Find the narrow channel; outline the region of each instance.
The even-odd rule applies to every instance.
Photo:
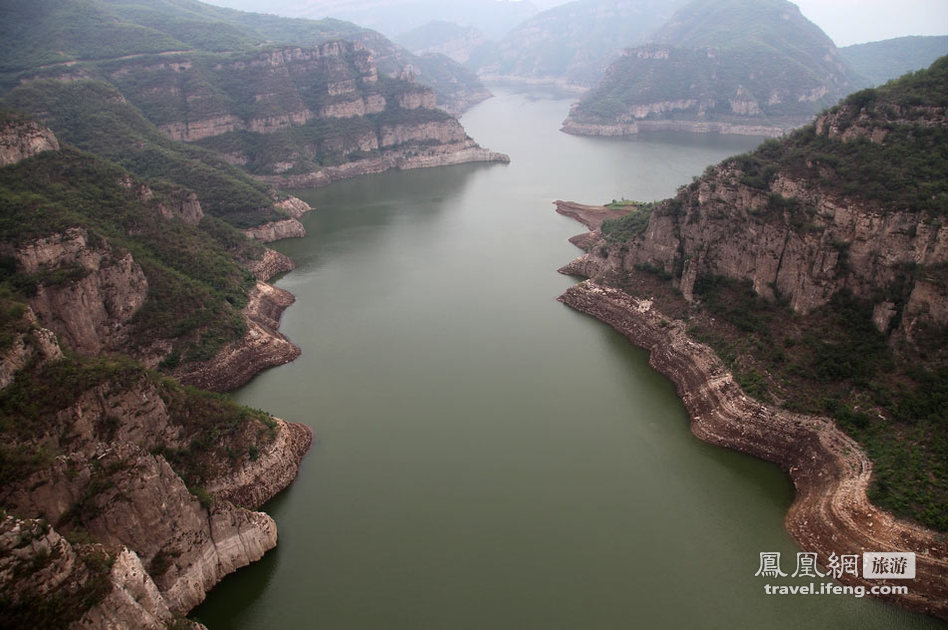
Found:
[[[495,90],[498,96],[472,109],[461,121],[478,143],[511,154],[510,165],[470,165],[377,175],[296,193],[318,209],[304,219],[309,237],[275,244],[299,265],[277,283],[299,298],[284,316],[282,330],[304,350],[298,361],[262,374],[234,396],[240,402],[312,426],[319,438],[294,485],[265,508],[278,522],[280,543],[264,560],[226,579],[194,614],[211,629],[322,628],[330,630],[716,628],[935,628],[935,622],[867,598],[844,596],[767,596],[758,569],[760,552],[781,551],[784,571],[793,572],[797,549],[782,527],[793,489],[779,468],[692,438],[686,415],[670,384],[647,366],[647,355],[601,324],[554,301],[574,280],[555,271],[580,252],[566,241],[583,227],[552,212],[555,198],[595,203],[622,198],[649,200],[668,197],[714,162],[757,145],[758,138],[661,134],[628,139],[578,138],[558,132],[570,101],[542,94]]]

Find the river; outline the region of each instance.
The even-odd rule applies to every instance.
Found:
[[[275,244],[299,266],[276,283],[299,298],[284,316],[282,329],[304,352],[294,363],[267,371],[234,395],[237,401],[313,427],[318,438],[293,486],[265,507],[278,523],[280,542],[262,561],[224,580],[193,615],[212,629],[317,628],[327,630],[717,628],[911,628],[935,623],[866,597],[765,595],[765,583],[792,585],[801,580],[756,578],[761,552],[781,552],[783,571],[793,573],[797,549],[782,526],[793,488],[777,467],[696,440],[671,384],[648,367],[646,354],[603,325],[554,301],[574,281],[554,271],[580,253],[566,239],[584,228],[552,211],[555,198],[598,204],[620,198],[651,200],[669,196],[712,163],[755,146],[758,140],[738,137],[658,134],[629,139],[579,138],[557,132],[570,103],[557,97],[497,90],[496,97],[470,110],[461,121],[478,143],[511,155],[511,164],[473,165],[381,174],[296,193],[318,209],[303,219],[310,236]]]

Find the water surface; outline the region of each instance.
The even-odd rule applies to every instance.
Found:
[[[553,212],[552,200],[560,198],[592,203],[621,198],[662,199],[725,156],[750,149],[758,140],[740,137],[657,134],[631,139],[578,138],[557,132],[570,102],[504,91],[470,111],[461,122],[481,144],[511,154],[511,165],[471,165],[371,176],[297,194],[318,208],[304,219],[309,237],[277,244],[299,267],[277,283],[299,299],[284,317],[282,330],[304,350],[298,361],[262,374],[235,396],[238,401],[311,426],[319,437],[293,487],[266,507],[279,524],[280,545],[260,562],[224,580],[195,615],[211,628],[424,629],[803,628],[901,628],[927,626],[929,621],[874,601],[847,597],[767,597],[757,570],[761,551],[782,551],[785,571],[793,572],[796,548],[782,526],[793,488],[776,467],[696,440],[671,384],[648,367],[646,355],[610,329],[557,303],[554,298],[575,281],[554,271],[580,252],[567,242],[582,226]]]

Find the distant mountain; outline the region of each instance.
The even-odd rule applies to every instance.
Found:
[[[104,0],[62,3],[51,0],[5,0],[0,32],[0,89],[12,87],[18,80],[19,73],[47,64],[118,57],[133,54],[208,51],[213,52],[258,50],[260,46],[311,46],[341,39],[359,42],[371,51],[381,73],[390,76],[409,75],[435,90],[441,106],[456,114],[490,95],[476,77],[457,63],[438,55],[420,57],[395,44],[377,32],[338,20],[305,20],[242,12],[213,6],[193,0]]]
[[[670,129],[772,135],[800,125],[859,86],[854,73],[847,67],[830,38],[801,14],[797,6],[785,0],[697,0],[682,8],[650,38],[650,43],[629,50],[608,69],[600,84],[575,106],[563,128],[570,133],[597,135],[624,135],[646,129]]]
[[[578,0],[545,11],[521,24],[504,38],[492,52],[470,62],[482,76],[558,83],[585,88],[594,86],[607,66],[627,47],[642,43],[648,35],[668,19],[685,0]]]
[[[948,36],[911,36],[848,46],[839,49],[840,55],[858,75],[865,79],[869,86],[881,85],[906,73],[926,68],[936,59],[948,54]]]
[[[66,142],[114,161],[142,179],[168,181],[195,193],[207,213],[245,230],[295,218],[275,205],[267,185],[312,185],[364,173],[492,158],[470,140],[456,119],[436,107],[435,93],[418,83],[382,74],[371,52],[363,43],[339,40],[339,31],[366,33],[385,41],[380,35],[340,21],[314,22],[238,13],[191,1],[75,0],[69,3],[40,0],[12,2],[2,27],[9,47],[3,77],[9,89],[4,95],[4,105],[40,120]],[[306,45],[259,45],[258,27],[279,41],[330,40]],[[409,64],[399,72],[410,77],[415,67]],[[280,224],[300,232],[303,226]],[[230,22],[213,21],[212,16],[224,17]]]
[[[630,205],[625,216],[602,223],[601,229],[582,241],[587,253],[566,270],[649,299],[650,311],[687,313],[687,331],[713,348],[733,372],[747,396],[799,412],[833,416],[838,426],[863,445],[873,463],[869,498],[873,504],[942,532],[948,531],[948,432],[948,226],[948,57],[880,88],[857,91],[801,129],[710,168],[663,202]],[[928,601],[945,602],[947,583],[933,577],[917,582],[934,585]],[[831,549],[848,537],[838,531],[829,536],[820,518],[810,518]],[[596,310],[632,331],[634,319],[626,311]],[[653,357],[668,357],[665,340],[655,342]],[[762,457],[773,457],[772,441],[760,440]],[[746,424],[738,424],[741,438],[753,433]],[[930,571],[939,576],[944,571],[933,561]],[[766,415],[768,426],[778,426],[775,415]],[[857,523],[852,530],[860,540],[864,529]],[[911,455],[906,455],[907,435],[911,435]],[[831,476],[848,467],[834,466]]]
[[[480,49],[486,45],[488,40],[482,32],[475,28],[462,26],[451,22],[441,21],[433,21],[396,37],[397,42],[416,54],[438,53],[446,56],[459,63],[464,64]]]
[[[264,11],[292,17],[302,17],[320,19],[328,17],[350,21],[366,27],[378,30],[390,37],[395,37],[419,27],[431,21],[446,21],[476,28],[490,38],[499,39],[517,25],[537,13],[537,7],[527,0],[372,0],[274,0],[264,3],[259,0],[214,0],[214,4],[250,11]]]

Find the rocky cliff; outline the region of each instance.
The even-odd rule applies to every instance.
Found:
[[[856,93],[803,129],[710,168],[668,201],[629,204],[623,216],[609,218],[610,209],[558,202],[559,212],[580,218],[593,231],[573,240],[587,252],[561,270],[565,273],[594,279],[563,294],[562,301],[611,325],[651,352],[651,363],[675,382],[691,416],[693,432],[703,439],[751,453],[785,467],[798,491],[786,525],[800,546],[825,558],[845,547],[852,553],[871,550],[914,551],[927,568],[908,596],[894,599],[901,605],[945,617],[947,549],[943,546],[945,457],[943,388],[948,375],[945,336],[948,331],[948,232],[942,222],[948,207],[948,188],[941,173],[948,162],[945,76],[948,58],[882,89]]]
[[[382,77],[370,52],[362,44],[336,41],[309,48],[287,48],[249,55],[233,55],[212,61],[187,55],[166,56],[156,60],[123,60],[104,66],[108,80],[118,86],[122,93],[172,139],[194,142],[225,155],[229,162],[240,165],[265,181],[279,181],[279,176],[319,178],[319,173],[373,157],[378,167],[391,168],[401,159],[419,153],[443,156],[439,164],[498,159],[495,154],[480,150],[454,118],[437,109],[435,92],[410,80]]]
[[[844,197],[827,194],[809,181],[778,174],[766,190],[741,183],[744,173],[733,163],[717,168],[713,178],[704,179],[654,212],[640,240],[623,252],[613,252],[596,267],[620,273],[633,272],[637,266],[650,266],[679,276],[674,282],[686,299],[693,299],[696,279],[701,275],[713,275],[749,281],[756,293],[768,299],[785,298],[793,311],[805,315],[825,305],[843,288],[873,303],[877,311],[897,308],[885,289],[906,283],[906,294],[898,296],[899,333],[904,334],[919,324],[918,317],[937,325],[948,324],[944,309],[948,298],[937,276],[929,276],[919,270],[931,269],[934,274],[948,258],[948,227],[929,220],[931,215],[923,211],[888,211],[875,205],[855,206]],[[881,324],[881,332],[893,332],[889,327],[892,317]],[[787,211],[773,207],[782,203],[794,206]],[[596,259],[596,252],[586,255]]]
[[[17,163],[22,160],[42,152],[59,149],[59,144],[54,134],[48,129],[31,120],[22,120],[8,114],[3,114],[0,118],[0,166]]]
[[[294,197],[290,197],[282,201],[275,203],[274,207],[289,216],[290,218],[269,222],[243,230],[244,234],[250,238],[263,243],[267,243],[288,238],[299,238],[306,235],[306,231],[299,219],[306,213],[312,211],[311,207],[300,199]],[[267,278],[271,277],[277,273],[271,273]]]
[[[308,428],[240,409],[224,401],[181,388],[123,360],[63,359],[61,353],[46,352],[43,362],[32,362],[0,391],[4,434],[1,505],[15,515],[44,518],[45,542],[23,549],[22,538],[0,551],[0,563],[22,567],[4,574],[23,596],[69,601],[91,578],[77,569],[73,551],[57,534],[106,546],[103,559],[112,569],[99,573],[94,590],[75,611],[51,609],[59,621],[75,612],[93,620],[114,619],[119,625],[152,627],[191,610],[225,574],[256,560],[276,544],[276,527],[266,514],[248,511],[261,505],[292,482],[313,437]],[[13,619],[31,618],[35,601],[21,598],[9,613]],[[41,562],[56,558],[43,575],[34,571]],[[24,526],[10,520],[8,528],[21,530]]]
[[[13,256],[21,273],[51,275],[63,270],[70,277],[67,281],[39,282],[30,301],[31,307],[43,324],[59,334],[68,348],[87,354],[96,354],[128,345],[131,319],[144,303],[148,292],[148,283],[144,273],[131,254],[119,252],[104,244],[90,244],[88,231],[81,228],[70,228],[63,232],[30,241],[14,249]]]
[[[803,550],[816,553],[821,565],[833,554],[861,555],[863,551],[914,551],[917,559],[917,575],[908,595],[885,597],[899,605],[948,620],[948,547],[940,534],[900,521],[869,503],[866,494],[873,468],[861,447],[826,418],[796,414],[762,404],[746,396],[714,351],[688,337],[686,322],[676,321],[655,308],[650,300],[631,296],[625,292],[587,281],[570,289],[559,300],[614,327],[634,344],[650,351],[649,364],[673,382],[690,415],[692,432],[702,440],[745,452],[780,465],[793,479],[796,495],[786,519],[786,528]],[[844,574],[840,581],[869,588],[884,583]]]
[[[313,438],[310,429],[234,405],[217,396],[184,387],[136,362],[130,356],[174,372],[167,359],[187,333],[180,320],[198,313],[198,339],[212,330],[207,301],[166,312],[203,278],[214,281],[217,292],[236,280],[230,299],[240,301],[240,288],[251,273],[262,280],[293,267],[285,255],[255,250],[238,231],[206,220],[194,195],[177,189],[154,190],[114,167],[64,149],[54,153],[55,136],[34,125],[20,125],[21,140],[9,144],[35,152],[0,169],[6,213],[0,240],[0,503],[5,513],[0,529],[0,579],[4,587],[0,624],[6,627],[167,627],[204,599],[205,593],[227,574],[258,559],[276,544],[276,526],[268,515],[253,511],[291,483]],[[185,380],[224,390],[236,387],[264,368],[294,358],[300,351],[276,331],[281,313],[293,296],[259,281],[246,292],[244,309],[231,312],[242,335],[206,359],[179,360],[176,373]],[[287,214],[300,216],[309,206],[291,197],[279,203]],[[152,325],[167,316],[179,321],[165,338]],[[31,190],[25,206],[19,187]],[[20,212],[28,212],[32,220],[24,225]],[[190,277],[167,264],[189,269]],[[236,262],[245,258],[249,272]]]
[[[916,167],[905,164],[888,164],[895,170],[887,174],[866,171],[884,159],[871,152],[899,151],[906,133],[918,152],[932,151],[931,160],[940,160],[943,149],[924,133],[941,134],[948,123],[944,106],[898,106],[882,103],[860,107],[857,97],[824,114],[811,126],[782,143],[768,144],[756,153],[727,160],[642,217],[641,232],[619,249],[607,241],[610,255],[592,266],[624,274],[646,265],[673,275],[676,286],[687,299],[692,299],[698,276],[719,276],[749,281],[756,293],[770,300],[785,299],[795,313],[807,314],[825,305],[843,289],[872,303],[876,312],[892,312],[880,322],[880,332],[905,336],[921,325],[946,326],[945,306],[948,301],[940,268],[948,259],[948,229],[938,218],[945,193],[934,190],[928,199],[914,199],[913,184],[897,180],[908,176],[900,169]],[[887,200],[853,182],[841,183],[840,178],[855,176],[886,180],[888,190],[902,189],[907,196]],[[938,185],[933,174],[915,173],[924,189]],[[844,153],[853,163],[819,151]],[[874,165],[857,163],[872,160]]]
[[[369,49],[378,61],[383,74],[394,78],[409,72],[437,93],[439,106],[458,114],[475,103],[491,96],[472,72],[443,55],[416,55],[390,41],[378,32],[336,19],[295,19],[231,10],[199,2],[153,2],[146,0],[131,0],[121,3],[78,0],[68,5],[47,0],[30,3],[17,0],[0,26],[0,36],[8,45],[5,65],[0,70],[0,89],[8,89],[39,70],[56,75],[89,78],[93,73],[86,61],[173,54],[185,51],[209,53],[259,50],[266,47],[308,47],[338,40],[357,42]]]
[[[248,302],[243,312],[247,325],[245,334],[240,338],[228,344],[207,361],[184,364],[172,373],[182,382],[212,391],[229,391],[244,385],[262,370],[287,363],[298,357],[302,351],[277,330],[282,312],[294,302],[296,298],[290,293],[259,281],[248,297]]]
[[[677,131],[775,136],[809,121],[816,113],[856,88],[859,82],[840,57],[831,40],[801,14],[796,6],[784,0],[744,0],[729,2],[697,0],[682,7],[664,26],[649,36],[649,42],[627,50],[605,72],[600,83],[575,106],[564,124],[563,131],[584,135],[626,135],[647,131]]]
[[[5,515],[0,526],[0,578],[4,592],[3,605],[10,618],[23,617],[42,600],[48,608],[66,612],[66,619],[74,618],[75,627],[132,627],[159,630],[174,622],[174,617],[137,555],[126,547],[117,552],[96,544],[72,545],[44,521],[35,519],[26,520]],[[89,596],[99,601],[87,608],[81,603]],[[42,617],[32,619],[40,624]]]
[[[352,161],[335,166],[325,166],[318,171],[306,173],[259,176],[262,181],[276,186],[292,188],[318,187],[327,185],[335,181],[371,174],[375,174],[395,169],[405,170],[479,162],[509,163],[509,156],[480,147],[471,138],[462,141],[439,145],[423,144],[418,146],[396,147],[382,151],[381,155]],[[452,124],[447,130],[447,135],[455,135],[456,131]]]
[[[47,2],[33,21],[20,12],[13,14],[3,33],[29,44],[0,73],[0,87],[6,88],[4,106],[38,118],[67,143],[117,162],[140,178],[166,180],[197,193],[204,212],[243,230],[282,221],[288,217],[273,205],[273,192],[250,176],[269,180],[280,176],[336,179],[351,164],[374,158],[376,169],[393,168],[407,156],[437,154],[439,159],[416,160],[421,166],[495,159],[495,154],[479,149],[450,114],[439,108],[444,91],[434,92],[426,80],[451,91],[452,112],[489,95],[469,72],[442,56],[420,58],[394,45],[379,34],[337,21],[314,22],[232,12],[195,2],[185,8],[169,2],[156,7],[141,0],[118,4],[81,0],[67,16],[59,5]],[[98,46],[90,39],[104,20],[125,37]],[[53,51],[47,29],[57,30],[67,21],[86,25],[72,29]],[[211,38],[194,37],[195,29],[215,33]],[[334,174],[318,175],[326,167]]]

